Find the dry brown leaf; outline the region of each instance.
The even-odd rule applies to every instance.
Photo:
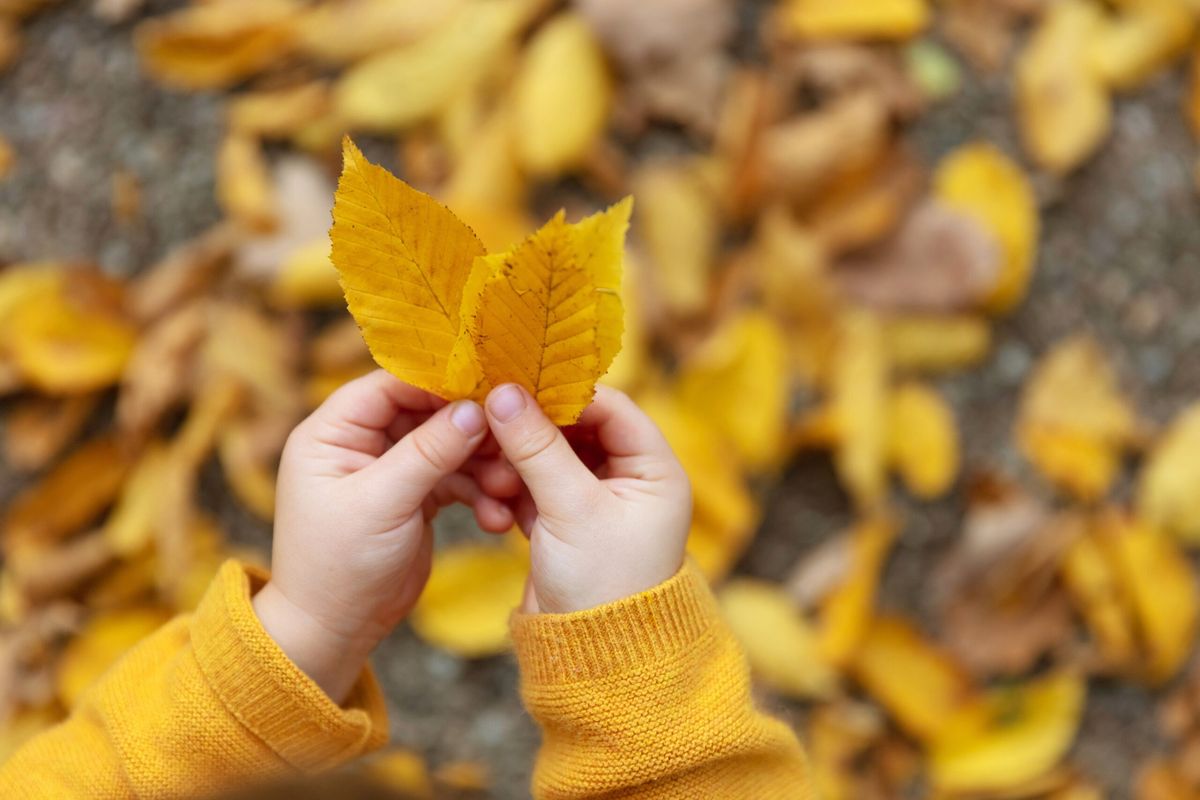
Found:
[[[1095,153],[1109,133],[1112,114],[1109,94],[1091,64],[1091,44],[1104,21],[1101,6],[1089,0],[1064,0],[1048,8],[1017,61],[1016,78],[1018,120],[1026,149],[1040,166],[1054,173],[1068,173]]]
[[[1057,343],[1036,366],[1023,391],[1017,423],[1017,439],[1022,452],[1044,476],[1057,486],[1084,501],[1096,500],[1103,496],[1115,478],[1125,450],[1137,439],[1137,423],[1133,410],[1119,387],[1117,376],[1100,346],[1090,338],[1079,336]]]
[[[151,326],[142,334],[121,378],[116,414],[118,428],[133,441],[140,441],[158,425],[164,414],[186,397],[192,389],[194,364],[203,339],[208,334],[209,314],[205,301],[196,301],[169,313]]]
[[[15,63],[21,52],[23,41],[20,30],[15,20],[10,19],[4,15],[0,15],[0,74],[2,74]],[[0,179],[7,170],[0,169]],[[11,153],[8,161],[11,163]]]
[[[994,240],[980,224],[964,214],[934,201],[923,203],[914,210],[892,238],[871,251],[843,259],[833,273],[843,293],[859,303],[881,310],[893,311],[949,313],[967,310],[980,304],[996,284],[1001,272],[1001,253]]]
[[[224,427],[218,436],[217,450],[223,473],[233,493],[243,505],[261,519],[269,521],[274,518],[276,479],[274,465],[278,452],[264,451],[256,437],[255,420],[240,420]]]
[[[143,324],[156,320],[207,290],[229,263],[229,258],[243,235],[235,225],[223,222],[169,252],[163,260],[145,271],[129,288],[129,306],[134,317]]]
[[[128,471],[128,465],[116,440],[110,436],[101,436],[84,443],[37,482],[18,494],[8,506],[3,523],[4,549],[9,552],[17,548],[50,546],[94,521],[114,501]]]
[[[5,418],[3,428],[4,460],[8,466],[20,471],[38,471],[53,461],[82,430],[98,404],[99,396],[86,394],[62,398],[31,398],[13,406]]]
[[[135,31],[135,43],[145,69],[153,77],[165,83],[187,89],[210,89],[233,85],[275,63],[291,50],[294,38],[293,21],[301,5],[293,0],[256,0],[250,5],[231,3],[207,3],[191,6],[167,16],[154,18],[140,24]]]
[[[12,144],[4,137],[0,135],[0,182],[6,179],[11,173],[16,164],[16,152]],[[0,23],[0,51],[4,46],[2,42],[4,34],[2,28],[2,23]],[[0,52],[0,64],[3,60],[3,56]]]

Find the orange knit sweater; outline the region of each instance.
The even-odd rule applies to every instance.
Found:
[[[641,595],[574,615],[515,615],[513,631],[526,705],[543,729],[545,742],[536,767],[533,792],[536,798],[716,798],[765,800],[811,797],[804,756],[790,729],[753,709],[745,661],[721,621],[703,578],[687,567],[672,580]],[[388,725],[380,690],[369,671],[362,676],[343,708],[336,705],[283,654],[258,623],[249,599],[263,578],[232,561],[224,565],[195,614],[175,619],[132,650],[90,689],[67,721],[31,741],[0,768],[0,798],[189,798],[276,776],[332,769],[384,744]]]

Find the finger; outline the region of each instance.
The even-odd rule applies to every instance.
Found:
[[[607,455],[606,477],[629,477],[644,480],[660,480],[675,477],[680,470],[679,463],[670,446],[658,427],[630,398],[621,391],[601,385],[597,389],[595,400],[581,415],[576,427],[594,429],[599,443]]]
[[[325,444],[377,455],[385,451],[390,443],[388,430],[398,415],[407,412],[432,412],[445,405],[444,401],[424,391],[404,383],[381,369],[349,382],[338,389],[313,413],[305,424],[311,427],[314,437]]]
[[[460,400],[440,410],[387,451],[373,464],[360,473],[379,492],[388,492],[390,511],[398,515],[410,513],[422,507],[422,502],[444,478],[456,472],[468,459],[485,434],[487,425],[481,408],[471,400]]]
[[[474,503],[474,512],[476,521],[480,528],[488,533],[501,534],[508,532],[515,523],[515,518],[512,510],[500,500],[483,495]]]
[[[489,426],[502,451],[525,483],[542,513],[554,514],[576,510],[584,506],[598,486],[596,479],[579,459],[561,432],[547,417],[524,389],[514,384],[507,384],[494,389],[488,396],[486,404]]]
[[[426,501],[430,506],[425,509],[428,517],[432,517],[430,511],[456,503],[459,503],[472,508],[477,522],[484,531],[495,533],[507,532],[514,524],[514,516],[512,510],[501,500],[488,496],[474,479],[460,472],[456,472],[441,479]]]
[[[510,498],[515,496],[520,492],[522,485],[521,478],[512,465],[504,457],[481,459],[476,454],[463,470],[476,480],[485,493],[496,498]]]

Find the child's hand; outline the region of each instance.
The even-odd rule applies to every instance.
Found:
[[[681,568],[691,517],[691,498],[688,477],[655,424],[622,392],[598,386],[596,399],[569,433],[579,441],[593,439],[602,454],[595,473],[585,466],[564,435],[520,386],[506,385],[493,390],[486,402],[489,425],[501,449],[523,480],[528,492],[516,504],[517,521],[530,537],[532,568],[524,611],[560,613],[583,610],[645,591],[671,578]]]
[[[343,700],[375,646],[408,614],[429,577],[432,545],[431,520],[441,506],[457,501],[473,507],[481,527],[501,533],[513,525],[513,513],[498,498],[517,494],[521,480],[503,459],[481,455],[487,427],[482,409],[471,401],[445,402],[378,371],[343,386],[293,432],[284,451],[279,474],[271,579],[253,600],[263,626],[286,654],[336,701]]]

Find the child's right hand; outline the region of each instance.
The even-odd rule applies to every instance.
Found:
[[[594,472],[583,463],[562,432],[545,415],[525,390],[509,383],[493,390],[485,402],[489,425],[504,454],[522,478],[526,490],[516,509],[517,520],[531,542],[531,574],[524,607],[525,612],[563,613],[587,609],[646,591],[673,577],[682,565],[692,509],[689,479],[656,425],[623,392],[598,386],[595,402],[586,410],[573,430],[585,436],[594,435],[604,459]]]

